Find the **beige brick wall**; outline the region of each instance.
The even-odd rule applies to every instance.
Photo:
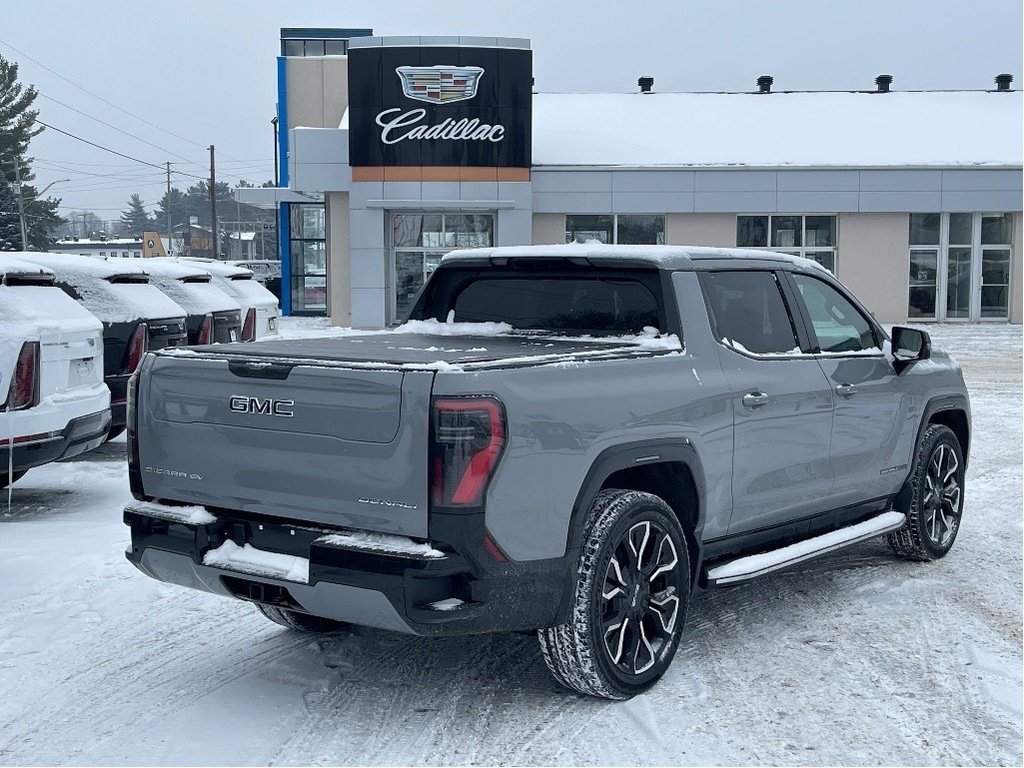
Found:
[[[736,247],[736,214],[690,214],[678,213],[666,215],[666,244],[681,245]]]
[[[351,326],[351,263],[349,245],[349,195],[346,191],[326,194],[328,265],[329,284],[328,288],[329,315],[332,326]]]
[[[288,97],[288,128],[305,127],[337,128],[348,103],[347,84],[347,57],[289,57],[287,61],[286,85]]]
[[[548,244],[565,243],[565,214],[534,213],[532,220],[532,244]]]
[[[838,232],[837,277],[850,288],[881,323],[906,323],[909,288],[909,216],[904,213],[851,213],[838,215]]]

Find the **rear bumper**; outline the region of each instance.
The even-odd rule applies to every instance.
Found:
[[[19,472],[62,459],[66,459],[96,448],[105,440],[110,427],[110,410],[105,410],[72,419],[61,432],[13,444],[13,471]],[[9,460],[9,448],[7,443],[0,443],[0,467],[7,468]]]
[[[127,384],[131,374],[119,374],[105,377],[105,382],[110,390],[111,394],[111,428],[125,426],[126,422],[126,414]]]
[[[563,559],[513,563],[484,562],[478,556],[489,557],[463,546],[463,553],[443,545],[442,557],[331,543],[324,538],[340,531],[306,527],[283,520],[213,509],[214,522],[197,523],[144,502],[126,506],[123,519],[131,529],[131,544],[126,552],[127,559],[147,575],[159,580],[235,598],[277,606],[354,624],[420,635],[460,635],[534,629],[560,623],[567,614],[571,580],[567,565],[575,563],[574,553]],[[308,576],[305,581],[204,564],[205,554],[230,540],[240,547],[247,544],[265,552],[275,552],[308,559]]]

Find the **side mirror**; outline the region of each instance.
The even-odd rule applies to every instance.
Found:
[[[892,351],[895,362],[895,366],[899,372],[913,362],[930,358],[931,354],[931,342],[929,334],[918,329],[897,326],[892,329]]]

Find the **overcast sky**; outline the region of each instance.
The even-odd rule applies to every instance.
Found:
[[[541,91],[633,91],[639,74],[655,76],[655,90],[753,90],[757,75],[773,74],[776,89],[871,89],[877,73],[893,74],[893,89],[989,89],[997,73],[1010,72],[1020,87],[1022,52],[1022,10],[1020,0],[847,0],[703,0],[591,1],[565,0],[435,3],[408,0],[267,2],[258,0],[74,1],[5,2],[0,27],[0,55],[21,64],[21,79],[38,87],[41,121],[146,162],[203,177],[208,176],[208,144],[217,145],[218,180],[262,182],[273,177],[272,119],[276,100],[275,64],[281,27],[368,27],[384,35],[468,35],[529,37],[533,43],[536,86]],[[134,191],[152,207],[164,192],[163,172],[96,149],[48,130],[31,144],[40,186],[59,179],[50,193],[63,197],[62,212],[89,208],[105,219],[116,218]],[[173,183],[184,188],[197,180],[177,175]]]

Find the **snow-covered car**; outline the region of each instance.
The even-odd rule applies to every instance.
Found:
[[[220,261],[196,258],[184,258],[183,262],[196,264],[211,274],[214,284],[239,302],[243,318],[241,341],[251,341],[279,337],[279,305],[277,297],[261,284],[256,278],[254,272],[246,268]]]
[[[19,479],[28,469],[94,449],[106,439],[110,422],[110,393],[103,381],[102,323],[55,285],[53,271],[0,254],[0,489]]]
[[[260,259],[255,260],[235,260],[222,262],[230,265],[244,268],[253,272],[257,281],[265,284],[267,280],[281,277],[280,260]]]
[[[185,310],[188,344],[228,343],[241,340],[241,308],[239,302],[212,283],[212,276],[198,265],[179,261],[172,258],[146,258],[143,267],[150,277],[150,282],[169,298]],[[118,258],[108,260],[114,262],[127,262],[131,260]]]
[[[135,370],[145,352],[186,344],[185,310],[148,282],[150,278],[137,259],[113,259],[62,254],[28,252],[16,254],[16,258],[54,270],[57,286],[74,299],[78,301],[103,324],[104,379],[111,392],[111,424],[109,436],[114,437],[124,430],[128,379]]]

